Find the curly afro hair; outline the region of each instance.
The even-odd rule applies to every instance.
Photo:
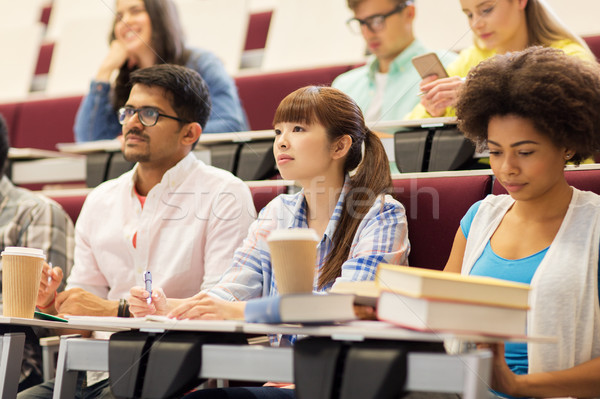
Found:
[[[480,148],[485,148],[487,142],[488,126],[490,119],[496,116],[514,115],[530,120],[538,132],[547,135],[555,145],[575,150],[575,154],[571,161],[578,165],[582,160],[590,157],[600,150],[600,65],[569,56],[559,49],[539,47],[531,47],[523,51],[499,55],[484,61],[470,71],[461,91],[456,108],[459,129]]]

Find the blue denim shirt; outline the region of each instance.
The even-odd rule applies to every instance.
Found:
[[[245,131],[249,129],[245,113],[240,102],[234,81],[227,73],[218,57],[209,51],[198,49],[190,49],[191,53],[185,66],[197,71],[205,81],[209,90],[212,102],[212,108],[209,119],[203,130],[204,133],[217,133],[222,132]],[[121,126],[110,99],[111,85],[106,82],[92,81],[89,93],[84,98],[78,110],[74,126],[75,138],[76,142],[82,142],[108,139],[112,139],[121,134]]]

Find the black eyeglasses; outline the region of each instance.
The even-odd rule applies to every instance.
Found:
[[[153,107],[144,107],[138,108],[124,107],[119,109],[118,114],[118,118],[121,125],[125,125],[136,113],[138,113],[138,117],[142,125],[147,127],[151,127],[155,125],[158,121],[159,117],[164,117],[179,121],[185,123],[190,123],[189,121],[176,117],[160,113],[158,109]]]
[[[347,24],[349,28],[353,33],[360,34],[362,26],[366,26],[371,32],[375,33],[380,31],[385,28],[385,20],[393,14],[402,12],[407,6],[412,4],[411,0],[404,3],[398,6],[388,13],[384,14],[379,14],[370,16],[364,19],[352,18],[347,21]]]

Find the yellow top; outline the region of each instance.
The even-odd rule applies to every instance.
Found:
[[[447,71],[449,76],[453,76],[466,77],[471,68],[477,65],[481,62],[497,54],[494,50],[484,50],[473,45],[461,51],[458,58],[448,66]],[[595,61],[594,56],[585,48],[578,43],[568,39],[553,42],[550,46],[551,47],[563,50],[568,55],[572,55],[584,60]],[[404,118],[413,120],[418,119],[424,119],[432,117],[421,104],[417,104],[417,106]],[[452,107],[448,107],[443,117],[455,116],[455,109]]]

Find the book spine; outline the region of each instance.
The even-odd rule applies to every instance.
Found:
[[[281,323],[281,316],[279,311],[281,296],[264,297],[247,301],[244,313],[245,321],[255,323]]]

